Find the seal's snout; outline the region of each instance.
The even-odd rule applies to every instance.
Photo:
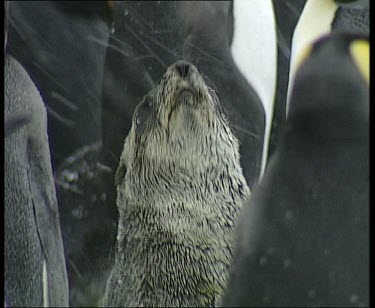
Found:
[[[183,78],[187,78],[189,76],[190,68],[190,63],[185,61],[179,61],[175,63],[175,67],[179,75]]]

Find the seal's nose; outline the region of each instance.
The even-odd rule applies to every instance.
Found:
[[[188,62],[184,61],[177,61],[175,65],[177,71],[182,78],[184,78],[188,77],[189,73],[190,64]]]

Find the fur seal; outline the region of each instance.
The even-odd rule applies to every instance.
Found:
[[[130,129],[132,116],[137,102],[152,89],[170,65],[181,59],[188,61],[194,64],[202,74],[208,77],[206,81],[216,92],[228,117],[231,128],[240,142],[241,164],[250,190],[258,180],[260,175],[265,125],[265,115],[263,106],[258,94],[241,73],[232,56],[231,44],[233,39],[233,1],[117,1],[114,5],[114,25],[107,52],[104,75],[102,124],[103,130],[103,162],[115,170],[122,150],[122,142]]]
[[[250,193],[240,166],[238,147],[238,141],[232,133],[220,107],[220,103],[214,91],[208,87],[196,67],[185,61],[180,61],[168,68],[159,85],[150,92],[136,108],[130,132],[126,139],[116,177],[119,220],[115,264],[107,284],[105,300],[105,306],[215,306],[219,304],[226,284],[228,266],[230,262],[233,242],[233,230],[237,215],[245,199]]]
[[[238,224],[236,244],[228,287],[223,302],[224,306],[289,307],[300,306],[333,306],[340,307],[369,305],[369,84],[369,45],[367,39],[361,35],[332,34],[315,43],[310,49],[310,54],[298,70],[292,92],[289,117],[279,145],[267,168],[263,179],[253,192],[249,203],[244,206]]]

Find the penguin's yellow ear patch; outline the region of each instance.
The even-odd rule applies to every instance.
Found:
[[[312,45],[309,45],[305,47],[297,54],[295,63],[296,63],[295,69],[296,67],[297,71],[303,63],[308,57],[311,54],[312,50]]]
[[[350,53],[352,57],[360,72],[368,83],[369,83],[369,56],[370,58],[369,49],[369,42],[365,40],[356,40],[351,43],[349,47]]]

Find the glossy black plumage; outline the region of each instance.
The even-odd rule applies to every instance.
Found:
[[[349,54],[348,44],[361,36],[342,34],[323,39],[314,45],[312,53],[298,71],[291,98],[290,113],[278,147],[267,168],[263,179],[255,189],[251,198],[242,213],[237,235],[237,247],[234,255],[230,280],[223,306],[356,306],[369,304],[369,92],[368,85]]]

